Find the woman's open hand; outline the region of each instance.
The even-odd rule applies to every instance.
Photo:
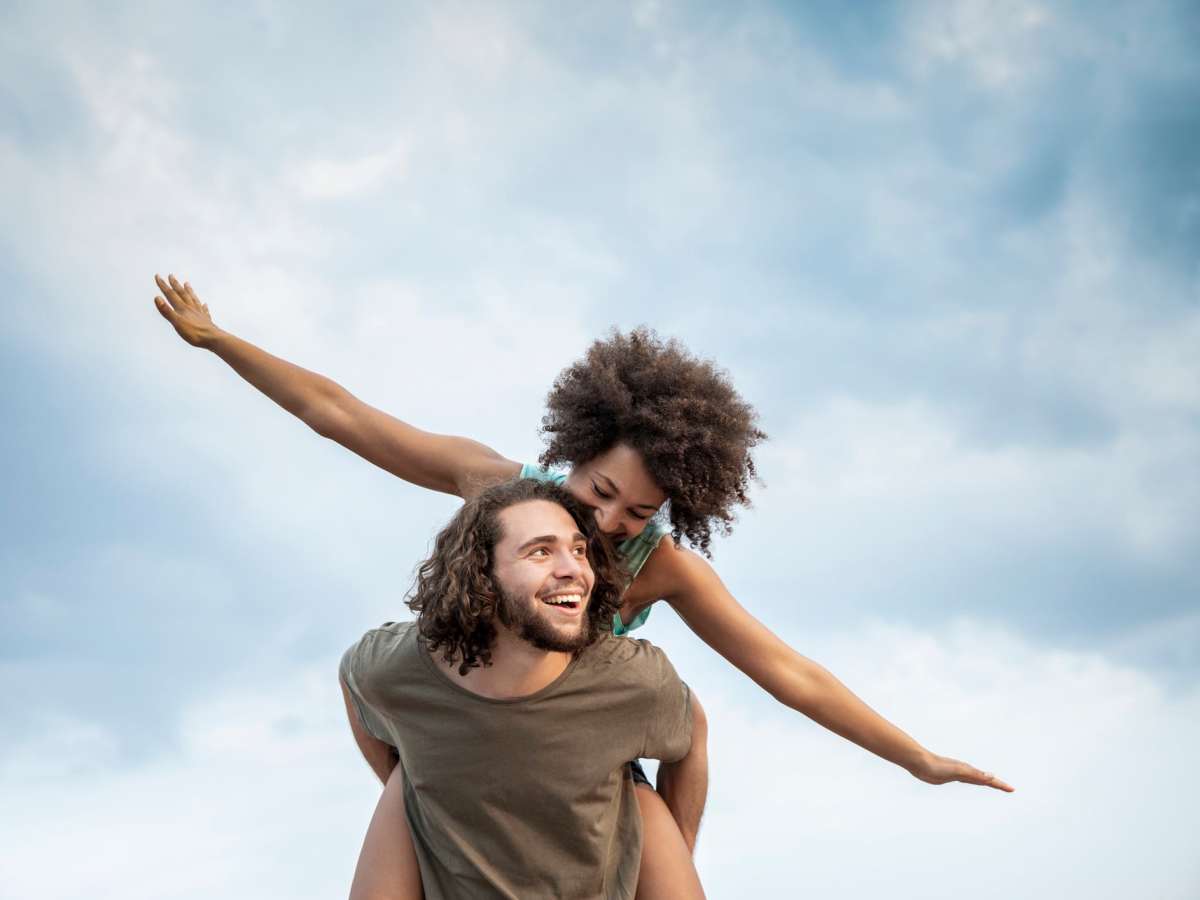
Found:
[[[915,777],[929,784],[939,785],[954,782],[959,782],[991,787],[1006,792],[1013,792],[1014,788],[990,773],[984,772],[964,762],[946,757],[929,754],[919,767],[911,772]]]
[[[156,283],[163,295],[154,297],[155,305],[162,316],[171,324],[182,339],[193,346],[205,347],[218,331],[212,320],[207,305],[203,304],[187,282],[181,283],[172,275],[166,280],[156,274]]]

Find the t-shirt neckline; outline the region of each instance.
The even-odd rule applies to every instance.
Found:
[[[563,671],[544,687],[530,694],[512,698],[494,698],[477,693],[454,681],[449,673],[438,664],[426,646],[423,638],[417,633],[416,640],[416,647],[418,655],[438,679],[452,689],[468,697],[488,704],[499,705],[512,705],[534,701],[554,691],[569,676],[585,653],[590,649],[591,645],[574,654]]]

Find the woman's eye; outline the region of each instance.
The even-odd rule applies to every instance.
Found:
[[[647,521],[650,517],[649,515],[645,515],[633,512],[631,512],[632,517],[641,521]]]
[[[606,493],[603,491],[593,483],[592,487],[596,495],[604,499],[611,499],[611,494]]]

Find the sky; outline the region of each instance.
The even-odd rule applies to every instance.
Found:
[[[379,622],[403,618],[412,571],[457,501],[407,485],[315,435],[247,386],[215,357],[182,344],[152,306],[155,272],[186,276],[224,329],[338,381],[367,401],[424,428],[475,437],[517,461],[537,457],[543,398],[555,375],[609,329],[647,324],[724,367],[767,431],[751,507],[713,548],[713,564],[731,591],[761,620],[933,751],[965,759],[1014,783],[1016,794],[925,785],[774,702],[658,604],[642,634],[664,647],[708,711],[712,791],[696,857],[709,896],[1193,898],[1200,894],[1200,790],[1189,774],[1200,727],[1200,11],[1193,2],[670,3],[298,5],[265,1],[234,5],[7,3],[0,10],[0,466],[0,898],[323,898],[345,894],[379,786],[354,751],[334,677],[342,649]]]

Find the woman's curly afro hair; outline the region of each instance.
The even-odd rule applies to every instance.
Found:
[[[667,495],[674,540],[683,538],[707,556],[713,531],[728,534],[737,505],[749,506],[748,483],[757,477],[752,449],[767,436],[756,426],[757,412],[736,393],[725,372],[710,361],[695,357],[675,340],[663,340],[652,330],[642,326],[626,334],[614,329],[607,337],[592,344],[584,358],[561,372],[549,393],[541,428],[549,444],[539,459],[543,465],[580,465],[623,442],[639,452],[652,478]]]

